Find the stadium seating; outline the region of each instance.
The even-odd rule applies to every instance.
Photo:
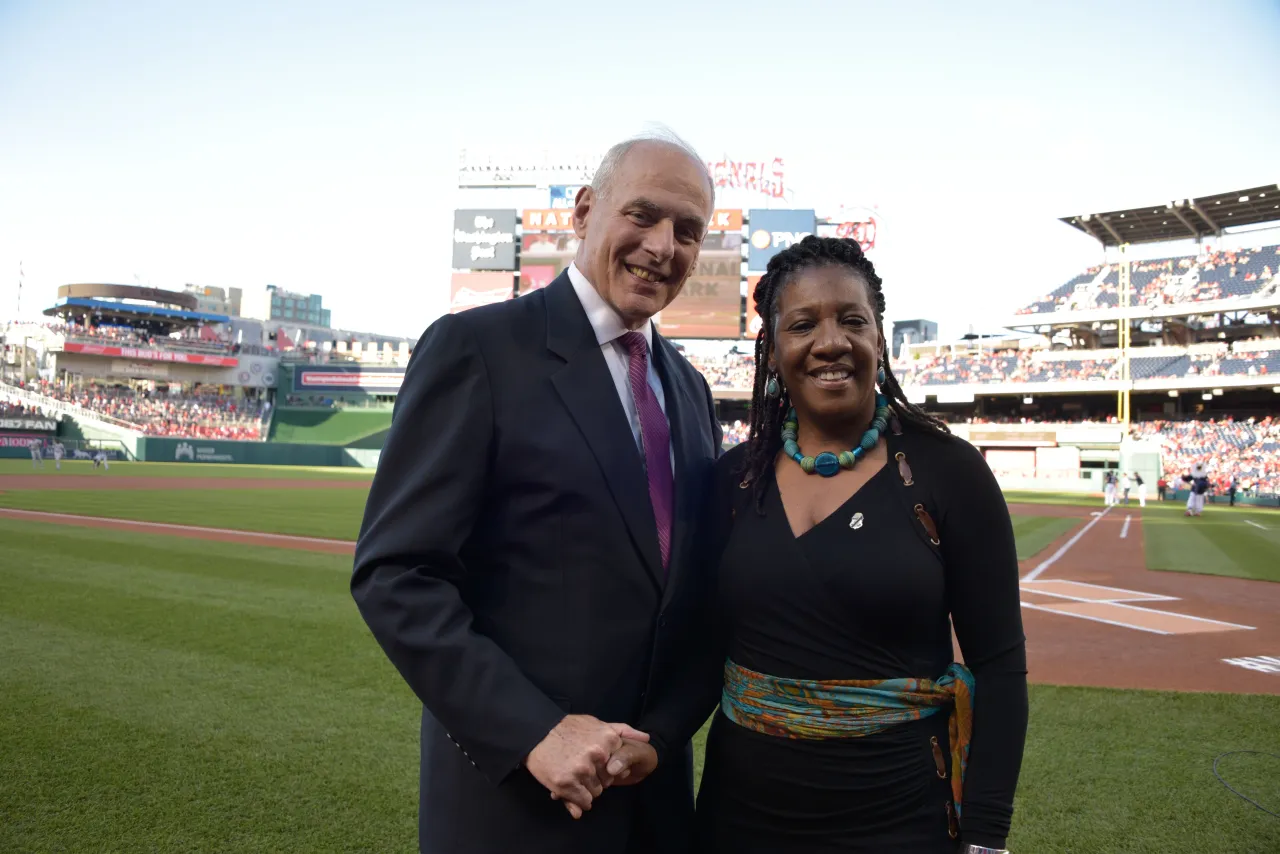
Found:
[[[61,329],[68,342],[99,344],[107,343],[133,347],[215,354],[226,354],[236,349],[224,335],[215,334],[209,326],[198,330],[190,330],[177,337],[162,335],[152,335],[142,330],[126,327],[104,326],[84,326],[76,324],[68,324]]]
[[[721,356],[713,356],[686,354],[687,360],[703,374],[713,391],[752,391],[754,376],[754,356],[748,354],[732,353]]]
[[[1216,491],[1225,493],[1235,478],[1239,489],[1247,494],[1280,493],[1280,418],[1269,417],[1242,421],[1230,419],[1198,421],[1149,421],[1135,424],[1131,432],[1136,437],[1160,444],[1165,468],[1175,480],[1197,463],[1204,464]]]
[[[46,396],[102,413],[136,426],[145,436],[245,440],[262,440],[267,406],[259,401],[201,392],[182,394],[150,394],[119,386],[65,386],[40,380],[28,382],[23,386]]]
[[[1195,256],[1183,256],[1134,262],[1130,265],[1130,278],[1134,303],[1141,305],[1172,305],[1210,300],[1251,297],[1269,285],[1280,270],[1280,246],[1271,245],[1256,249],[1215,251]],[[1018,315],[1042,314],[1057,311],[1098,309],[1118,306],[1118,269],[1095,265],[1043,297],[1016,311]]]
[[[1033,350],[1006,350],[993,352],[930,355],[907,361],[894,362],[894,370],[904,386],[932,386],[961,384],[1070,382],[1118,378],[1116,351],[1067,353]],[[1280,373],[1280,347],[1272,350],[1249,350],[1259,343],[1254,340],[1237,342],[1236,349],[1229,348],[1225,343],[1214,345],[1208,350],[1201,347],[1194,352],[1160,347],[1161,356],[1132,355],[1130,368],[1132,380],[1169,379],[1203,376],[1262,376]]]

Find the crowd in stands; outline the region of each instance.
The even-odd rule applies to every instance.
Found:
[[[755,372],[754,358],[753,354],[733,353],[716,356],[685,353],[686,358],[706,379],[713,391],[751,391]]]
[[[942,353],[894,363],[894,371],[903,386],[928,386],[962,384],[1063,382],[1112,379],[1118,378],[1115,356],[1101,355],[1094,358],[1046,358],[1045,351],[1027,350],[998,350],[975,353]],[[1249,350],[1255,342],[1238,342],[1236,350],[1223,343],[1208,351],[1186,352],[1156,356],[1137,355],[1142,348],[1133,351],[1130,362],[1131,377],[1135,380],[1209,376],[1267,376],[1280,373],[1280,347],[1268,350]]]
[[[191,438],[243,440],[259,440],[263,438],[269,405],[257,400],[223,395],[198,389],[192,392],[176,394],[138,390],[124,386],[107,386],[99,384],[67,385],[39,380],[25,382],[22,387],[55,399],[107,415],[133,425],[146,435]]]
[[[21,417],[34,418],[38,418],[45,417],[45,413],[37,407],[0,401],[0,418],[17,418]]]
[[[894,371],[903,386],[927,386],[965,384],[1058,382],[1108,379],[1115,367],[1115,360],[1111,358],[1089,359],[1044,359],[1038,350],[998,350],[973,353],[942,353],[895,364]]]
[[[724,422],[720,424],[723,434],[723,444],[727,446],[740,444],[748,439],[750,430],[747,422],[736,420],[731,424]]]
[[[59,329],[70,340],[92,341],[141,348],[166,348],[189,349],[205,352],[231,352],[234,348],[226,331],[216,331],[211,327],[202,327],[185,330],[178,336],[162,335],[131,327],[104,325],[90,325],[68,322]]]
[[[1238,491],[1248,494],[1280,494],[1280,417],[1269,416],[1238,421],[1232,418],[1200,421],[1150,421],[1137,423],[1130,432],[1134,437],[1153,441],[1161,446],[1164,466],[1172,475],[1174,482],[1198,463],[1204,464],[1215,492],[1224,495],[1235,485]]]
[[[1280,270],[1280,245],[1247,250],[1208,250],[1196,256],[1183,256],[1135,262],[1130,264],[1131,298],[1135,305],[1158,306],[1253,296],[1269,287]],[[1119,304],[1119,271],[1115,265],[1097,265],[1086,270],[1042,298],[1016,312],[1020,315],[1113,307]]]

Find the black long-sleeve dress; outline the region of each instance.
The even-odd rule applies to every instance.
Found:
[[[952,625],[975,682],[974,727],[963,795],[960,841],[951,837],[947,809],[951,797],[947,707],[926,718],[858,739],[792,740],[745,729],[715,711],[698,805],[701,850],[747,854],[751,852],[954,852],[959,841],[1002,848],[1008,832],[1027,722],[1025,645],[1020,612],[1015,544],[1006,505],[987,463],[968,442],[909,429],[901,436],[888,436],[890,461],[834,513],[798,538],[792,534],[775,480],[770,474],[761,517],[751,499],[751,489],[738,489],[745,448],[733,449],[720,460],[718,471],[721,558],[717,595],[723,654],[745,668],[781,677],[819,679],[940,678],[953,660]],[[912,510],[919,502],[935,520],[940,545],[935,547]],[[914,483],[906,486],[893,457],[905,453]],[[731,522],[726,511],[731,504],[738,509]]]

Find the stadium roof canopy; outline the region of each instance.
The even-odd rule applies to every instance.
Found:
[[[1060,219],[1101,242],[1106,247],[1133,244],[1195,239],[1209,235],[1221,235],[1226,228],[1280,221],[1280,183],[1197,198],[1166,201],[1131,209],[1064,217]]]
[[[231,320],[230,316],[201,312],[189,311],[158,306],[129,304],[88,298],[66,297],[57,300],[54,306],[47,309],[42,313],[49,316],[62,315],[72,308],[95,312],[105,317],[122,318],[158,319],[170,321],[183,321],[207,323],[227,323]]]

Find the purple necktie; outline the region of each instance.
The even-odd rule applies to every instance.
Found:
[[[670,436],[666,418],[653,391],[647,382],[648,364],[648,345],[643,334],[631,330],[620,338],[629,351],[629,374],[632,396],[640,418],[642,441],[646,464],[649,494],[655,517],[663,567],[667,570],[669,563],[674,497],[674,485],[670,459]]]

